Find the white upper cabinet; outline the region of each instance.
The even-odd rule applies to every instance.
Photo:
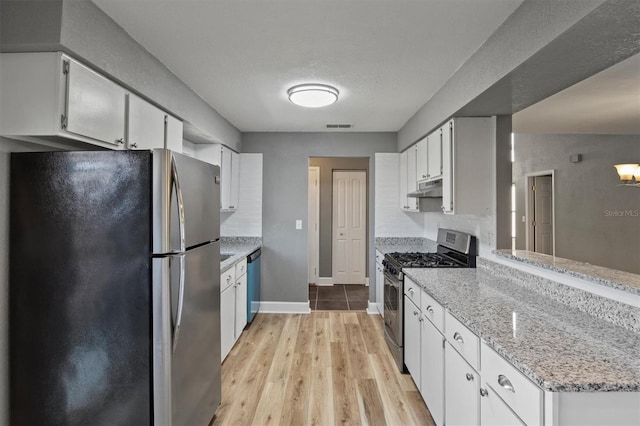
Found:
[[[472,118],[455,118],[443,127],[442,149],[443,187],[443,196],[442,211],[448,214],[489,214],[492,208],[494,185],[495,160],[493,156],[495,140],[495,119],[490,117],[477,117]]]
[[[428,159],[427,178],[428,181],[442,178],[442,141],[444,128],[441,128],[429,135],[428,140],[428,151],[427,155]]]
[[[132,149],[142,149],[165,148],[165,113],[161,110],[137,96],[130,94],[128,98],[128,119],[127,148]]]
[[[182,152],[183,148],[183,122],[170,115],[166,115],[165,142],[165,148],[177,152]]]
[[[412,147],[400,154],[400,186],[399,201],[401,210],[411,212],[416,212],[419,210],[418,199],[411,197],[407,197],[407,194],[415,191],[417,186],[416,177],[416,147],[412,145]]]
[[[417,182],[426,182],[428,178],[428,142],[429,136],[425,136],[424,138],[417,143],[417,159],[416,157],[417,165],[416,174],[417,178]]]
[[[165,119],[166,113],[131,93],[123,87],[60,52],[35,52],[31,53],[0,53],[0,135],[21,138],[35,137],[41,141],[68,144],[73,141],[91,144],[111,149],[135,148],[139,149],[160,148],[165,147]]]
[[[197,149],[196,156],[198,159],[220,166],[220,179],[221,188],[220,192],[221,202],[221,211],[233,211],[237,210],[239,203],[239,191],[240,165],[239,154],[220,144],[200,144]]]

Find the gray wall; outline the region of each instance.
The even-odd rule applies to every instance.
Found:
[[[263,153],[263,254],[264,258],[262,275],[263,283],[263,301],[308,302],[307,273],[307,234],[306,227],[308,207],[307,199],[308,169],[309,157],[369,157],[370,181],[375,177],[374,152],[395,152],[397,144],[395,133],[244,133],[242,142],[243,152]],[[373,229],[374,195],[371,186],[368,193],[370,217],[368,239],[373,242]],[[295,230],[295,219],[303,220],[303,230]],[[375,301],[375,287],[370,287],[370,300]],[[373,245],[369,244],[369,257],[373,257]],[[369,277],[374,273],[370,269]]]
[[[320,166],[320,228],[319,237],[320,241],[319,246],[319,277],[332,277],[332,232],[333,170],[361,170],[367,172],[367,194],[372,183],[369,176],[369,158],[345,158],[324,157],[320,158],[310,158],[309,166]],[[366,269],[368,272],[369,262],[368,251],[367,253],[366,260]],[[369,223],[369,209],[367,209],[367,227]]]
[[[62,50],[146,98],[185,121],[185,138],[197,142],[219,142],[240,151],[241,135],[238,130],[179,79],[167,68],[132,38],[118,25],[92,2],[83,0],[23,1],[2,0],[1,4],[0,25],[0,52],[25,51],[51,51]]]
[[[526,173],[554,170],[555,192],[556,256],[640,274],[640,266],[640,188],[618,187],[619,179],[613,164],[638,162],[640,158],[640,135],[540,135],[516,134],[514,138],[515,158],[513,175],[517,190],[517,231],[517,249],[525,249],[525,224],[520,219],[525,215]],[[582,162],[572,164],[568,158],[574,154],[582,154]]]

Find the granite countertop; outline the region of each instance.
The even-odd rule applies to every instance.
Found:
[[[559,392],[640,391],[640,334],[599,319],[527,289],[501,275],[496,275],[485,269],[403,269],[406,275],[416,282],[451,313],[520,371],[545,390]]]
[[[640,295],[640,275],[573,260],[522,250],[496,250],[494,252],[497,256],[540,267],[557,272],[563,273],[599,284]]]
[[[221,246],[220,250],[221,254],[232,254],[233,256],[221,262],[220,272],[222,273],[230,268],[239,260],[247,256],[262,246],[262,239],[259,237],[221,237]]]
[[[426,238],[414,237],[377,237],[375,240],[375,249],[379,251],[383,254],[394,252],[435,252],[437,249],[437,243]]]

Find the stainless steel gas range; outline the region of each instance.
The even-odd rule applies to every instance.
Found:
[[[404,301],[404,275],[401,268],[467,268],[476,266],[476,238],[468,234],[447,229],[439,229],[437,240],[438,245],[436,253],[399,252],[387,253],[383,261],[384,271],[384,324],[385,338],[400,370],[406,371],[404,364],[404,328],[403,323]]]

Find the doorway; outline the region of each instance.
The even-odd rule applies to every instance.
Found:
[[[308,236],[308,260],[309,301],[311,310],[364,310],[368,307],[369,291],[367,274],[369,258],[368,254],[369,214],[368,198],[369,186],[368,179],[370,163],[370,157],[309,157]],[[365,239],[361,242],[363,259],[362,276],[359,284],[347,284],[334,274],[334,190],[333,179],[336,172],[359,172],[364,175],[364,186],[358,185],[357,194],[363,198],[364,206],[358,204],[366,216],[361,221]],[[319,232],[315,233],[316,228],[314,213],[317,217]],[[314,183],[317,175],[319,183],[317,188]],[[317,169],[320,175],[314,174]]]
[[[547,171],[527,175],[526,219],[527,223],[527,250],[542,254],[555,255],[555,219],[554,208],[555,204],[554,195],[554,180],[553,171]]]

